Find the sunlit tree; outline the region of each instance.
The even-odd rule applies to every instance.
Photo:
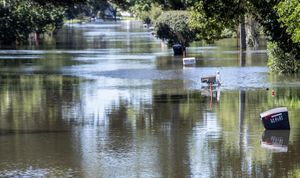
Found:
[[[281,1],[276,7],[276,11],[277,10],[279,16],[279,20],[286,28],[287,33],[288,33],[292,36],[292,40],[296,43],[300,43],[300,1],[298,0],[283,0],[285,1]]]
[[[263,28],[268,40],[277,44],[269,46],[280,48],[280,50],[272,50],[276,52],[282,50],[286,55],[285,59],[292,57],[292,61],[300,58],[299,31],[299,0],[270,0],[266,1],[256,0],[215,0],[211,1],[203,0],[196,2],[191,9],[192,9],[191,17],[189,22],[190,26],[198,32],[197,35],[199,39],[203,39],[207,41],[213,41],[221,38],[221,32],[226,28],[236,28],[239,24],[240,28],[241,49],[245,49],[245,16],[249,15],[255,18]],[[299,67],[295,67],[296,70]]]

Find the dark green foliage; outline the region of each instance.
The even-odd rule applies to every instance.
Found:
[[[137,2],[139,1],[137,0],[138,1],[132,0],[103,0],[105,1],[116,5],[120,8],[124,10],[130,9],[128,8],[132,6]]]
[[[242,16],[246,14],[250,14],[255,17],[264,28],[267,35],[272,41],[276,41],[281,49],[287,52],[297,50],[299,44],[295,44],[291,39],[291,35],[286,32],[287,28],[279,21],[279,16],[274,8],[281,0],[243,0],[245,1],[237,0],[204,0],[196,2],[192,9],[192,13],[190,21],[190,25],[195,29],[199,30],[198,36],[202,39],[208,40],[208,41],[220,38],[220,34],[225,27],[231,29],[235,28],[240,22]],[[293,24],[289,24],[286,26],[290,26]],[[207,30],[210,33],[206,33]],[[284,21],[283,19],[280,21]]]
[[[164,9],[167,10],[186,10],[190,7],[196,2],[198,1],[196,0],[154,0],[156,1],[152,1],[160,4],[161,4]]]
[[[178,10],[185,10],[186,8],[184,2],[180,0],[166,0],[168,1],[164,1],[164,4],[165,8],[169,9]]]
[[[270,67],[270,71],[272,72],[283,73],[294,73],[299,71],[299,61],[295,60],[295,56],[294,56],[289,53],[284,52],[275,42],[271,42],[269,43],[268,44],[268,54],[269,58],[268,59],[268,66]]]
[[[214,18],[211,13],[206,13],[206,11],[204,11],[204,6],[203,2],[199,2],[197,3],[196,3],[192,9],[192,11],[189,20],[189,24],[193,30],[194,29],[197,33],[197,38],[201,40],[204,40],[210,42],[221,38],[221,34],[222,32],[225,28],[225,24],[222,23],[215,19]]]
[[[86,2],[90,0],[32,0],[40,4],[41,5],[46,5],[50,3],[57,6],[69,6],[77,4],[85,3]]]
[[[151,4],[159,4],[163,10],[186,10],[194,4],[198,0],[112,0],[108,2],[110,2],[115,4],[119,7],[124,10],[128,10],[129,8],[138,4],[144,5]]]
[[[44,5],[39,4],[39,3],[28,0],[19,1],[7,0],[5,5],[0,5],[0,33],[1,31],[0,40],[1,44],[11,44],[24,42],[28,39],[28,35],[33,32],[36,32],[37,34],[47,32],[53,32],[57,28],[58,28],[62,25],[64,14],[64,8],[62,7],[53,5],[52,3],[48,3]]]
[[[290,53],[294,55],[296,59],[300,59],[300,46],[299,42],[297,43],[292,40],[292,35],[287,32],[287,26],[283,25],[279,20],[279,17],[275,9],[275,6],[281,1],[277,0],[261,1],[256,1],[252,0],[253,9],[255,13],[254,15],[259,22],[264,28],[265,33],[269,38],[270,41],[276,42],[276,43],[280,49],[281,48],[285,53]]]
[[[109,5],[110,4],[105,1],[94,0],[90,0],[84,3],[78,4],[77,4],[70,6],[67,8],[66,15],[67,18],[70,19],[78,18],[78,16],[82,16],[83,15],[89,17],[97,16],[98,12],[104,12],[104,10],[106,10]]]
[[[153,3],[152,4],[149,0],[145,0],[136,4],[132,7],[130,9],[131,12],[137,17],[142,20],[143,20],[144,23],[149,24],[150,24],[156,21],[156,19],[160,16],[163,11],[159,4]]]
[[[5,44],[9,44],[13,42],[26,40],[28,36],[28,35],[32,30],[32,28],[27,24],[28,18],[28,17],[25,12],[28,11],[25,9],[17,11],[19,12],[13,13],[11,8],[5,7],[0,7],[0,31],[1,33],[0,38],[0,42]]]
[[[283,0],[276,6],[276,10],[279,16],[279,20],[287,29],[287,33],[288,33],[292,36],[292,40],[296,43],[300,43],[300,1],[298,0]]]
[[[240,21],[241,17],[248,10],[241,3],[240,1],[234,0],[206,0],[202,1],[197,1],[191,9],[191,15],[189,20],[189,24],[197,33],[197,38],[200,40],[204,40],[210,43],[216,40],[223,38],[224,36],[222,35],[225,30],[226,29],[230,31],[235,31]]]
[[[188,21],[189,13],[186,11],[167,11],[162,14],[157,20],[155,24],[155,32],[158,38],[162,39],[167,41],[169,45],[172,45],[177,43],[181,44],[185,46],[188,46],[190,42],[194,41],[196,36],[194,31],[189,28]]]
[[[221,38],[221,32],[226,28],[232,28],[237,27],[238,24],[242,22],[244,15],[250,15],[256,19],[263,28],[265,33],[269,40],[277,45],[268,48],[273,51],[268,54],[272,54],[270,58],[273,58],[269,64],[275,65],[274,70],[278,68],[280,72],[285,71],[280,68],[285,65],[287,70],[295,71],[297,67],[292,66],[288,67],[294,63],[290,61],[300,59],[300,24],[299,20],[300,18],[299,14],[300,4],[299,0],[202,0],[195,3],[192,9],[192,14],[189,22],[191,27],[197,31],[197,36],[199,39],[203,39],[207,41],[212,41]],[[287,61],[281,65],[282,60],[277,60],[277,58],[281,58]],[[284,53],[280,56],[280,52]],[[289,68],[293,68],[293,70]]]

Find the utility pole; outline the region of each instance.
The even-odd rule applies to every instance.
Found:
[[[246,16],[242,15],[240,17],[240,50],[242,51],[246,50],[246,37],[245,22],[245,17]]]
[[[246,50],[246,33],[245,20],[246,4],[246,0],[239,0],[238,4],[238,8],[241,12],[240,16],[239,17],[239,26],[240,30],[239,28],[240,34],[240,52],[244,52],[242,51]]]

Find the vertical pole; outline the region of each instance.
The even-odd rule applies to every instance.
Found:
[[[245,67],[246,61],[246,55],[243,50],[240,50],[240,54],[239,59],[240,57],[239,61],[240,59],[240,65],[241,67]]]
[[[210,110],[212,110],[212,82],[210,82]]]
[[[245,17],[246,16],[242,15],[240,17],[240,65],[243,66],[245,65],[245,55],[244,51],[245,51],[247,47],[245,46],[247,46],[246,41],[246,36],[245,21]]]
[[[240,129],[239,127],[240,134],[239,141],[240,151],[243,151],[240,149],[242,149],[244,145],[244,141],[243,141],[246,135],[245,136],[244,125],[245,114],[245,110],[246,92],[244,90],[240,90],[239,93],[239,125]]]
[[[240,50],[242,51],[246,50],[246,36],[245,21],[245,17],[246,16],[242,15],[240,17]]]

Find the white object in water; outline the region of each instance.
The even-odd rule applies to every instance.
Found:
[[[183,58],[183,65],[191,65],[196,64],[196,60],[195,57],[191,57],[189,58]]]

